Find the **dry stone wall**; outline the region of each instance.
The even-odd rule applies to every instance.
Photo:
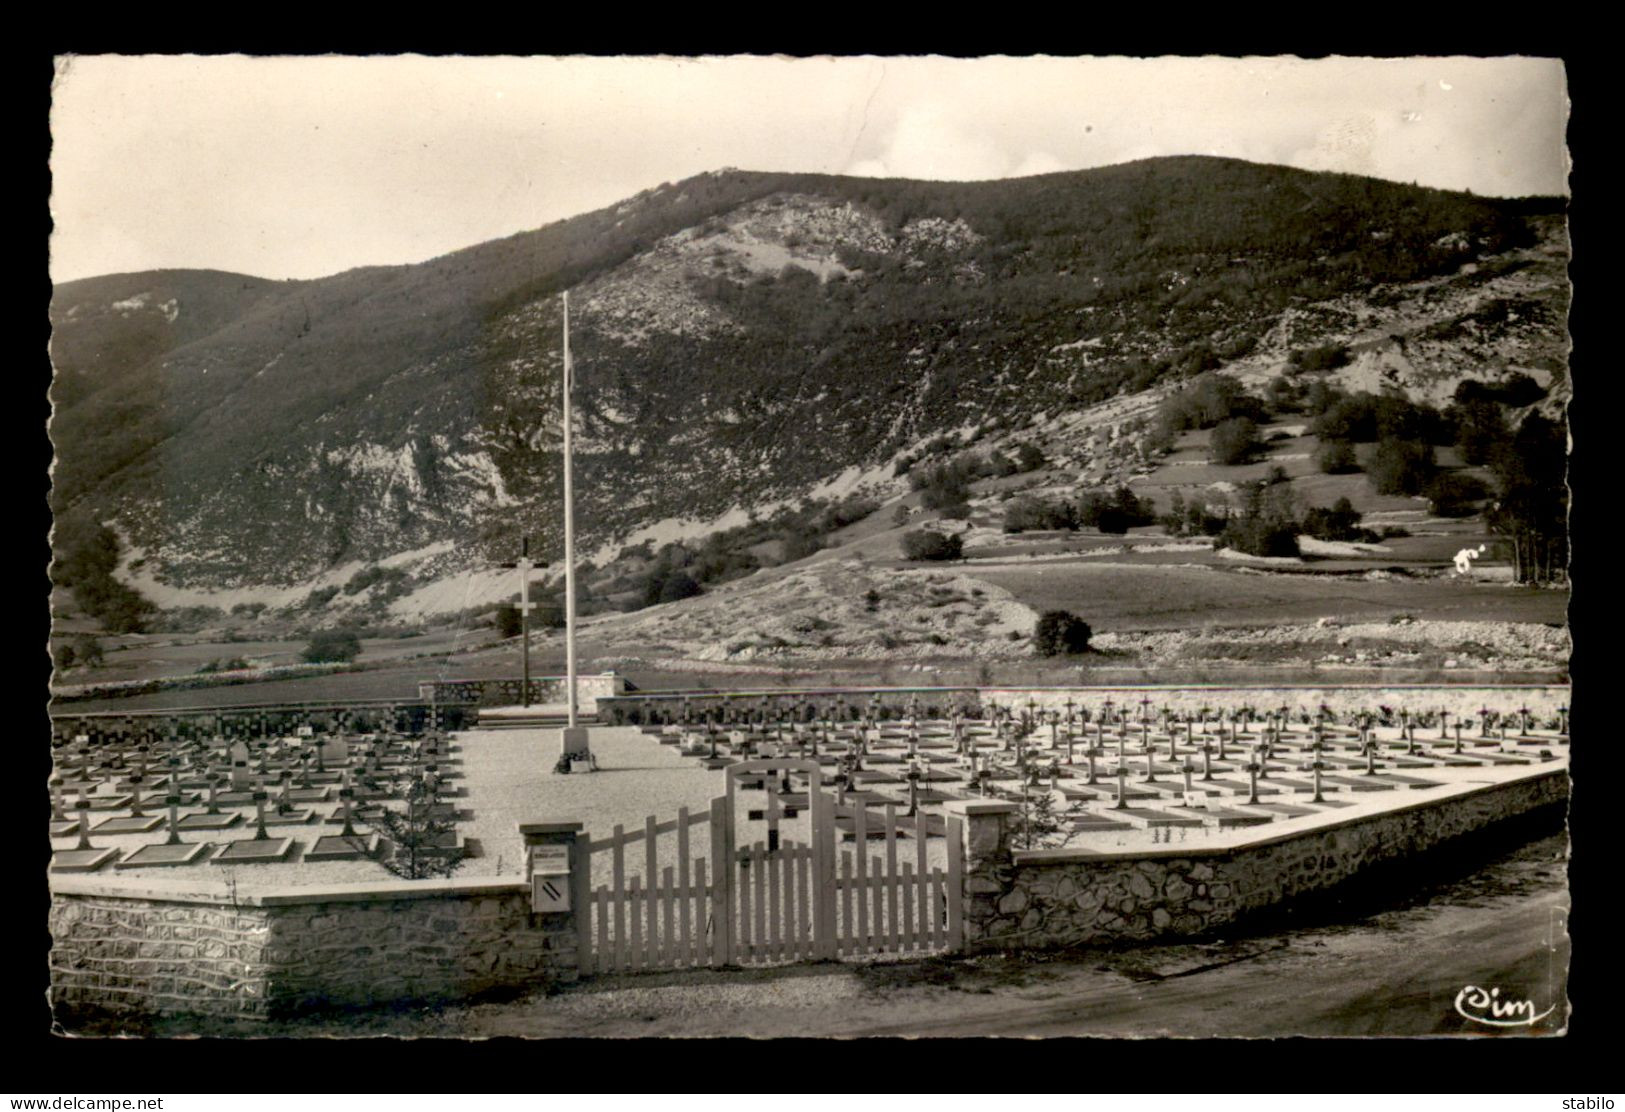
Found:
[[[1226,849],[1126,855],[1095,855],[1072,850],[1010,851],[1006,825],[1009,804],[966,803],[965,935],[968,948],[1040,948],[1084,943],[1097,944],[1201,935],[1304,894],[1336,886],[1374,865],[1419,853],[1498,822],[1567,800],[1569,781],[1565,771],[1558,771],[1336,825]]]
[[[210,1015],[249,1020],[313,1007],[378,1005],[415,1000],[465,997],[494,989],[531,988],[575,980],[578,967],[573,915],[532,915],[527,887],[511,882],[427,882],[427,887],[356,885],[247,897],[236,906],[212,896],[169,897],[135,888],[121,896],[118,881],[55,878],[50,919],[53,944],[50,959],[53,1005],[65,1012],[121,1015]]]
[[[521,705],[524,684],[519,678],[485,679],[445,681],[427,681],[419,684],[419,698],[441,705],[516,706]],[[612,672],[594,675],[578,675],[577,680],[578,698],[583,704],[617,695],[625,690],[625,681]],[[559,704],[568,701],[568,677],[533,677],[529,680],[530,700],[532,704]]]
[[[204,1014],[238,1018],[262,1018],[267,1014],[266,988],[268,981],[265,952],[270,936],[268,909],[88,893],[53,893],[49,922],[53,945],[50,956],[52,1003],[59,1013],[101,1012],[122,1015]]]

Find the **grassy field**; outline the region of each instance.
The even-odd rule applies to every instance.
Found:
[[[1249,574],[1231,569],[1145,564],[1132,566],[1083,560],[1019,567],[980,567],[973,574],[1013,593],[1018,600],[1036,610],[1067,609],[1089,620],[1097,633],[1119,628],[1162,629],[1315,621],[1318,617],[1380,619],[1402,614],[1428,620],[1539,622],[1559,625],[1565,623],[1568,592],[1528,587],[1492,586],[1445,579],[1370,581],[1352,577],[1300,574]]]

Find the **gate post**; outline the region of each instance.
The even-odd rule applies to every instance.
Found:
[[[975,951],[978,942],[989,934],[989,926],[999,917],[998,902],[1008,888],[1010,877],[1009,817],[1019,809],[1016,803],[990,800],[961,800],[947,802],[943,808],[950,815],[963,820],[963,864],[961,888],[961,940],[966,951]]]
[[[577,966],[580,973],[592,973],[595,967],[591,936],[590,896],[591,892],[591,858],[579,836],[584,824],[578,822],[521,824],[518,829],[525,849],[524,867],[527,886],[532,882],[532,872],[535,856],[532,848],[542,846],[565,846],[569,871],[570,913],[574,918]]]

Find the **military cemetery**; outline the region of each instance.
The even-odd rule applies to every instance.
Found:
[[[71,1036],[1001,1036],[1550,1035],[1566,1033],[1571,762],[1569,253],[1562,63],[1549,59],[1071,59],[201,58],[91,57],[60,66],[53,113],[50,657],[48,809],[48,998],[54,1032]],[[372,188],[294,228],[262,227],[270,181],[303,213],[309,166],[334,164]],[[1323,89],[1427,140],[1351,164]],[[718,81],[716,134],[671,157],[702,76]],[[254,120],[255,145],[180,126],[201,99]],[[158,231],[182,185],[224,253]],[[1439,121],[1459,102],[1492,119],[1517,100],[1519,139]],[[578,82],[597,96],[591,142],[562,106]],[[1187,139],[1150,141],[1149,119],[1208,120]],[[143,167],[126,202],[103,184],[127,156]],[[564,190],[542,134],[593,188]],[[1037,128],[1031,141],[984,115],[995,102]],[[1502,1022],[1479,998],[1527,1003],[1528,1021]],[[1264,86],[1295,125],[1256,124]],[[197,175],[152,152],[196,143]],[[612,171],[620,148],[650,151],[639,175]],[[1173,96],[1178,112],[1098,116]],[[354,91],[309,116],[309,88]],[[839,134],[850,153],[798,156]],[[1211,137],[1263,128],[1234,151]]]

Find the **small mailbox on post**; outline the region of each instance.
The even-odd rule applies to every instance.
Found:
[[[530,858],[529,871],[531,882],[532,911],[539,914],[571,911],[569,845],[534,845],[529,848]]]

